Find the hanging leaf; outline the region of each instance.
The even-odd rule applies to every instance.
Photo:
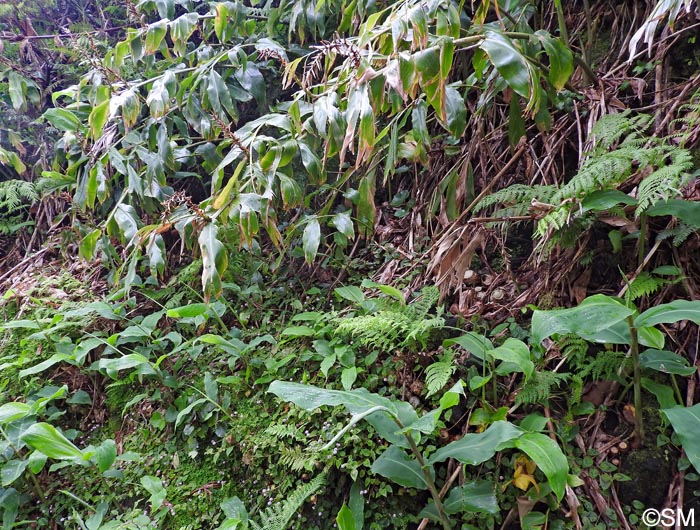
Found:
[[[479,46],[485,51],[489,58],[505,81],[515,92],[526,99],[530,100],[535,84],[534,73],[530,63],[510,39],[499,33],[492,31],[487,31]],[[529,110],[532,104],[527,104]]]
[[[81,122],[74,113],[68,110],[60,108],[53,108],[45,111],[42,117],[48,121],[54,127],[62,131],[75,131],[81,126]]]
[[[307,263],[311,264],[315,258],[320,244],[321,236],[320,224],[315,217],[309,220],[304,230],[302,239],[304,256]]]
[[[159,48],[167,32],[167,20],[161,20],[149,25],[146,31],[145,44],[145,53],[148,55],[155,53]]]
[[[90,128],[92,138],[96,139],[100,138],[109,115],[110,100],[108,99],[93,108],[88,117],[88,124]]]
[[[208,223],[202,230],[199,236],[198,240],[202,255],[202,281],[206,302],[213,295],[216,299],[221,295],[222,289],[222,276],[228,265],[228,258],[226,250],[223,244],[217,239],[218,231],[218,227],[213,223]]]
[[[573,55],[571,51],[563,42],[560,38],[555,38],[543,30],[539,30],[534,34],[538,39],[547,53],[549,60],[549,71],[548,78],[553,87],[557,90],[562,90],[573,72],[574,66]]]

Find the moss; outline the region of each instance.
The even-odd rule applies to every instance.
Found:
[[[631,480],[619,483],[618,492],[621,501],[625,504],[630,504],[634,501],[640,501],[647,507],[660,508],[663,504],[667,494],[669,484],[672,480],[676,464],[675,460],[664,447],[649,447],[634,451],[627,455],[621,464],[620,471],[629,476]]]

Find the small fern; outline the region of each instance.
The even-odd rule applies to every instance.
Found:
[[[567,380],[569,375],[565,373],[559,373],[548,371],[538,371],[529,379],[525,383],[515,398],[515,405],[528,404],[545,404],[550,397],[554,387],[559,387],[561,383]]]
[[[431,332],[444,326],[444,319],[439,308],[435,316],[429,314],[439,298],[439,290],[435,287],[425,287],[414,301],[406,306],[394,306],[379,311],[373,314],[342,318],[337,321],[336,335],[359,341],[361,345],[369,349],[378,349],[382,351],[392,351],[399,348],[406,348],[413,350],[419,347],[425,348]]]
[[[27,206],[38,200],[38,194],[34,184],[23,180],[14,179],[0,182],[0,233],[8,235],[14,233],[25,226],[31,225],[33,223],[26,220],[24,211]]]
[[[618,372],[624,370],[629,361],[624,352],[620,352],[609,350],[604,350],[599,352],[596,356],[588,358],[581,367],[577,375],[584,379],[589,377],[595,381],[600,380],[618,380]]]
[[[291,519],[298,511],[308,498],[325,485],[325,474],[320,474],[306,484],[303,484],[295,490],[284,500],[260,512],[258,517],[259,522],[251,520],[248,522],[253,530],[282,530],[286,529]]]
[[[646,272],[641,272],[629,285],[626,295],[628,303],[650,295],[658,291],[662,287],[671,283],[671,281]]]
[[[426,368],[426,381],[427,397],[430,397],[445,387],[456,370],[456,366],[453,361],[454,361],[455,352],[452,350],[447,350],[444,354],[440,356],[440,360],[432,364]]]

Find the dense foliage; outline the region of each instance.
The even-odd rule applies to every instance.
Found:
[[[700,320],[698,249],[698,62],[692,0],[645,2],[425,1],[293,0],[258,2],[184,0],[45,0],[0,4],[0,235],[3,330],[0,345],[0,509],[2,529],[21,528],[341,528],[644,528],[643,508],[694,507],[700,463],[697,339]]]

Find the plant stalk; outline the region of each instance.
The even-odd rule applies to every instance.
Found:
[[[641,371],[639,353],[638,331],[634,324],[633,316],[630,316],[626,318],[630,329],[631,342],[630,349],[630,353],[633,363],[633,371],[635,422],[635,435],[640,445],[643,445],[644,436],[644,432],[642,408],[641,387]]]
[[[452,530],[452,526],[446,514],[438,491],[435,485],[433,478],[428,470],[428,467],[423,458],[421,453],[412,437],[410,433],[404,435],[409,442],[411,449],[420,465],[427,485],[435,503],[438,514],[444,530]]]

